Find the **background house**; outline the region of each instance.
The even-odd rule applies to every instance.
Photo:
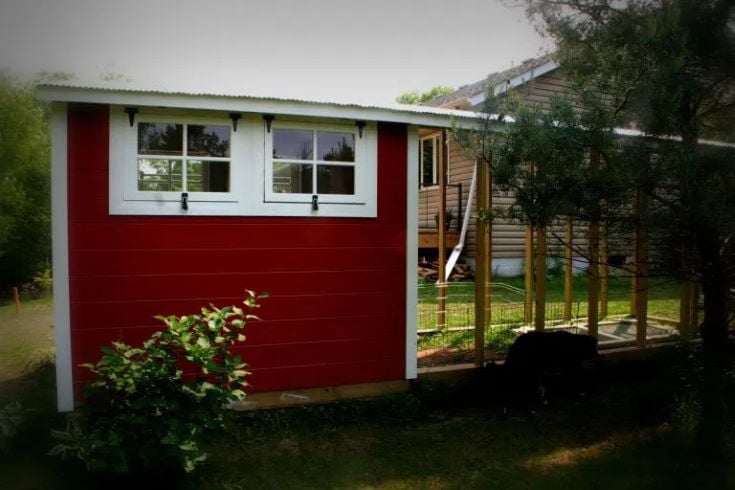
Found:
[[[116,339],[136,345],[162,325],[154,316],[195,312],[209,303],[219,306],[241,303],[245,289],[271,293],[260,312],[264,321],[251,324],[246,345],[236,348],[254,373],[249,379],[254,392],[399,381],[416,377],[416,254],[417,220],[416,203],[419,127],[446,129],[456,120],[469,120],[467,113],[428,107],[400,108],[365,106],[226,95],[47,85],[39,88],[40,98],[52,102],[53,250],[58,405],[61,410],[70,410],[89,372],[78,365],[98,360],[101,347]]]
[[[455,218],[451,225],[453,233],[449,235],[447,246],[452,247],[457,243],[463,215],[467,208],[469,191],[475,163],[450,136],[447,130],[427,131],[420,132],[419,219],[420,234],[425,238],[419,243],[425,247],[419,252],[420,257],[436,255],[436,227],[434,218],[439,208],[439,191],[436,173],[439,151],[443,151],[447,164],[447,209]],[[482,112],[488,94],[499,96],[511,89],[529,103],[547,107],[553,97],[571,93],[571,84],[550,54],[525,61],[511,69],[489,75],[483,80],[464,86],[449,94],[440,96],[427,103],[429,106]],[[522,274],[525,245],[525,230],[523,226],[510,221],[497,220],[493,226],[493,273],[502,276],[512,276]],[[465,260],[473,265],[476,252],[475,227],[474,220],[470,220],[464,251]],[[510,199],[495,189],[493,196],[494,206],[510,205]]]

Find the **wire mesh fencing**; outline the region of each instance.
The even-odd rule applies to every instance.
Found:
[[[459,282],[442,284],[422,282],[418,288],[417,322],[419,367],[423,367],[470,362],[474,360],[476,303],[474,282]],[[532,323],[533,315],[533,297],[528,295],[525,290],[503,283],[495,282],[490,285],[485,315],[487,319],[484,335],[485,355],[487,360],[503,357],[509,346],[524,328]],[[562,321],[564,313],[564,304],[560,302],[547,302],[545,306],[547,321]]]
[[[417,310],[419,367],[426,367],[470,362],[474,362],[475,332],[475,282],[458,282],[439,284],[422,281],[419,285]],[[493,281],[488,287],[489,295],[486,301],[484,343],[486,359],[502,358],[514,339],[523,332],[533,328],[535,301],[532,293],[511,284]],[[631,279],[627,277],[610,277],[605,312],[602,314],[602,301],[598,306],[598,337],[600,349],[620,345],[635,344],[637,323],[631,314]],[[650,279],[647,291],[648,315],[645,333],[647,343],[668,339],[677,333],[679,302],[676,281],[664,277]],[[575,333],[586,333],[588,311],[586,283],[579,281],[573,292],[569,310],[565,310],[563,281],[553,277],[549,282],[544,309],[545,328],[566,330]]]

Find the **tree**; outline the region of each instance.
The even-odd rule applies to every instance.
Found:
[[[704,378],[701,385],[700,446],[711,457],[722,453],[723,399],[731,346],[728,335],[733,316],[732,290],[735,286],[735,155],[732,148],[701,144],[701,139],[731,136],[735,99],[735,3],[725,0],[525,0],[528,12],[557,43],[559,64],[569,73],[577,92],[574,117],[558,103],[547,115],[520,116],[518,120],[531,125],[507,125],[502,138],[496,138],[487,160],[500,171],[498,183],[507,182],[538,196],[552,194],[554,206],[545,210],[531,200],[526,214],[546,212],[545,220],[564,214],[588,220],[616,220],[628,225],[645,222],[652,242],[660,244],[659,253],[652,255],[658,267],[665,268],[684,282],[700,284],[704,299],[704,317],[700,327],[703,343]],[[578,158],[568,159],[565,165],[553,165],[558,155],[568,154],[580,146],[599,156],[600,165],[580,165]],[[617,138],[611,128],[637,125],[646,138]],[[631,202],[633,191],[637,194],[640,206],[604,206],[614,199]],[[529,158],[544,171],[533,180],[526,175]],[[545,146],[548,157],[528,150]],[[517,193],[516,202],[522,209],[524,192]],[[569,132],[570,125],[585,130]],[[580,136],[589,129],[589,137]]]
[[[441,95],[445,95],[454,92],[454,88],[447,86],[436,86],[425,92],[414,91],[403,93],[396,98],[396,102],[403,104],[415,105],[427,102]]]
[[[49,265],[51,244],[50,219],[50,148],[47,107],[36,100],[30,84],[24,84],[4,74],[0,74],[0,190],[0,279],[0,287],[29,280],[35,273]]]

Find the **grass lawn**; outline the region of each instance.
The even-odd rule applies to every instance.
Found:
[[[14,306],[10,305],[0,306],[0,382],[16,378],[26,367],[30,363],[41,362],[45,359],[50,359],[53,353],[54,337],[52,314],[52,297],[48,296],[40,299],[22,302],[21,316],[17,316]]]
[[[7,399],[20,399],[26,410],[23,426],[0,461],[0,489],[167,488],[218,489],[312,489],[333,488],[356,489],[378,488],[393,489],[584,489],[695,488],[699,490],[735,488],[735,467],[730,459],[720,463],[702,462],[692,447],[687,422],[692,411],[677,409],[677,401],[684,395],[678,367],[688,358],[672,349],[644,361],[598,361],[597,384],[584,399],[556,398],[534,418],[506,418],[496,404],[477,396],[477,391],[461,386],[420,382],[413,392],[366,400],[300,408],[238,413],[230,429],[218,437],[204,466],[196,474],[156,480],[149,475],[107,478],[86,474],[78,461],[61,461],[45,455],[54,443],[48,435],[51,428],[64,428],[64,418],[54,413],[53,366],[43,363],[16,379],[0,381],[0,393]],[[47,346],[45,336],[19,336],[14,329],[3,329],[0,341],[8,350],[18,349],[30,354]],[[25,322],[42,324],[48,313],[44,308],[28,308]],[[0,315],[7,315],[7,307],[0,307]],[[734,456],[732,444],[727,455]],[[18,359],[12,366],[24,364]]]

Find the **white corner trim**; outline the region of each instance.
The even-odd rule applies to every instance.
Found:
[[[74,404],[71,350],[70,315],[68,217],[67,128],[67,112],[65,103],[54,103],[52,107],[52,166],[51,170],[52,180],[52,246],[53,268],[53,311],[55,338],[55,353],[57,396],[57,407],[60,412],[73,411]]]
[[[418,128],[414,126],[408,126],[407,143],[407,178],[406,201],[407,214],[406,231],[406,361],[405,379],[413,379],[417,378],[417,318],[418,290],[416,268],[418,261],[418,153],[419,140]]]

